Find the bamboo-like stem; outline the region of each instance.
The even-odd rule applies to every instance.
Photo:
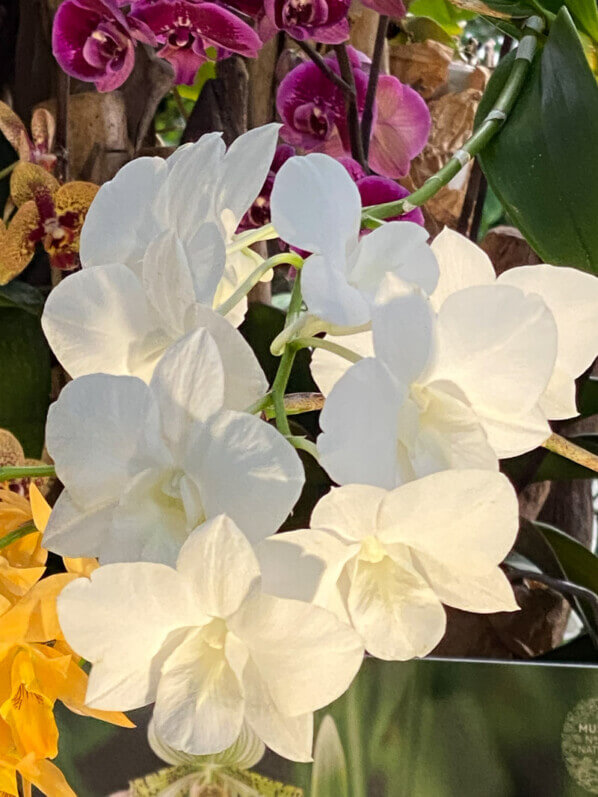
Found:
[[[371,130],[373,119],[373,110],[383,54],[389,20],[388,15],[380,15],[378,25],[370,69],[365,101],[361,122],[361,133],[364,156],[366,160],[368,156]]]
[[[321,410],[325,402],[325,398],[323,394],[315,392],[303,392],[301,393],[293,393],[285,395],[284,400],[284,404],[287,415],[302,414],[308,412]]]
[[[598,473],[598,456],[567,439],[557,434],[553,433],[542,445],[547,449],[573,462]]]
[[[377,226],[374,220],[388,218],[400,215],[424,204],[453,179],[465,165],[485,147],[503,125],[518,98],[527,76],[537,45],[538,32],[543,28],[544,21],[535,15],[526,21],[524,28],[525,33],[519,44],[510,74],[494,106],[474,133],[441,169],[425,181],[421,187],[403,199],[364,208],[362,220],[364,226],[371,228]]]
[[[345,97],[348,127],[351,147],[352,157],[367,171],[367,164],[364,152],[356,96],[356,91],[355,80],[352,66],[348,55],[347,48],[345,44],[334,45],[341,76],[350,88],[350,92],[345,92]]]
[[[351,87],[340,75],[335,72],[320,54],[311,45],[304,41],[294,40],[297,45],[303,52],[307,54],[310,59],[331,82],[338,87],[346,94],[355,94],[355,86]]]

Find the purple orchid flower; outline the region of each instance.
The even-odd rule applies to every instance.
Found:
[[[284,163],[291,157],[296,154],[294,147],[287,144],[283,144],[278,146],[275,152],[272,164],[260,193],[251,206],[244,215],[236,232],[241,232],[248,229],[260,227],[270,223],[271,219],[270,210],[270,198],[276,175]]]
[[[335,44],[346,41],[349,36],[348,12],[351,0],[265,0],[265,9],[266,19],[261,27],[262,38],[267,38],[270,34],[282,29],[295,39],[300,40],[311,39],[317,42]]]
[[[392,179],[376,175],[368,176],[359,163],[352,158],[343,156],[337,159],[345,168],[358,188],[364,208],[370,206],[398,200],[408,196],[409,191]],[[410,221],[424,226],[424,217],[420,208],[416,208],[410,212],[387,219],[387,221]]]
[[[126,80],[133,68],[135,40],[156,44],[153,34],[141,24],[131,24],[113,0],[66,0],[59,7],[54,19],[52,38],[53,52],[61,68],[68,74],[81,80],[95,83],[98,90],[104,92],[116,89]]]
[[[229,10],[210,2],[196,2],[192,0],[142,0],[133,5],[131,17],[142,22],[151,30],[162,47],[157,54],[171,63],[175,70],[175,82],[192,85],[200,65],[207,60],[206,47],[216,47],[219,58],[234,52],[247,57],[256,57],[262,43],[256,32],[246,23]]]
[[[281,137],[290,144],[308,151],[321,151],[334,156],[341,156],[347,153],[350,147],[346,117],[345,100],[342,90],[326,77],[314,63],[307,61],[292,69],[281,82],[277,95],[277,108],[283,122]],[[354,68],[358,109],[363,110],[367,88],[367,76],[364,71]],[[333,55],[326,58],[331,67],[338,72],[337,57]]]
[[[401,0],[361,0],[363,5],[375,11],[381,15],[386,15],[394,19],[403,19],[406,15],[406,10],[405,6]]]
[[[289,143],[308,152],[317,151],[339,158],[350,154],[350,144],[345,111],[345,100],[342,90],[336,86],[312,62],[305,62],[293,69],[281,82],[277,96],[277,108],[283,122],[281,137]],[[383,176],[395,179],[405,176],[409,171],[411,160],[421,152],[427,141],[431,125],[431,118],[425,102],[416,91],[404,85],[396,77],[383,75],[379,79],[373,111],[372,131],[369,149],[369,161],[373,170]],[[356,85],[358,112],[363,113],[368,79],[368,63],[365,56],[352,48],[348,48]],[[325,58],[330,66],[338,72],[336,55]]]
[[[379,176],[366,176],[355,181],[361,197],[363,207],[399,200],[409,195],[409,191],[399,184],[390,178]],[[419,207],[417,207],[407,213],[389,218],[386,221],[411,221],[424,227],[424,218],[423,213]]]

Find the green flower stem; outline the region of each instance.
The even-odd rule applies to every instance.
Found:
[[[316,444],[305,437],[301,436],[294,436],[292,435],[287,437],[287,440],[297,449],[305,451],[311,455],[318,463],[319,457]]]
[[[38,531],[33,523],[29,523],[16,529],[0,538],[0,551],[17,540],[30,534]]]
[[[257,267],[249,276],[234,292],[230,297],[217,308],[217,312],[224,316],[230,312],[249,292],[261,279],[269,270],[279,265],[291,265],[299,269],[303,264],[303,258],[292,252],[287,252],[272,257],[266,260]]]
[[[448,184],[470,160],[482,151],[502,126],[513,107],[525,82],[537,44],[538,32],[544,27],[544,20],[535,16],[527,20],[523,28],[524,34],[519,44],[510,74],[493,108],[470,138],[437,173],[427,179],[421,187],[403,199],[364,208],[361,222],[365,227],[374,228],[376,219],[383,219],[400,215],[422,205],[436,194],[440,189]]]
[[[16,160],[0,171],[0,180],[1,180],[10,175],[16,166],[20,161]]]
[[[263,241],[272,240],[279,237],[272,224],[268,225],[242,233],[235,237],[233,241],[226,249],[227,255],[243,249],[255,243]]]
[[[294,344],[299,348],[320,348],[331,352],[353,363],[355,363],[362,359],[362,356],[354,352],[350,349],[339,344],[333,342],[329,340],[315,337],[301,337],[294,340]]]
[[[55,467],[52,465],[32,465],[30,466],[10,466],[0,467],[0,483],[22,478],[49,477],[56,477]]]
[[[275,414],[277,429],[286,437],[291,437],[291,432],[287,417],[284,400],[284,396],[297,350],[295,343],[287,343],[283,349],[277,373],[270,391]],[[291,294],[285,326],[289,326],[299,314],[302,302],[301,287],[301,272],[298,270]]]

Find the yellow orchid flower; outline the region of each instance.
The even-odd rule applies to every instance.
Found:
[[[59,700],[72,711],[126,727],[134,726],[123,713],[88,709],[85,703],[88,676],[78,663],[80,657],[67,645],[58,621],[55,602],[63,588],[74,579],[89,575],[97,565],[96,559],[80,559],[64,560],[68,572],[43,578],[46,552],[41,545],[41,537],[51,512],[50,508],[36,485],[30,484],[28,500],[8,490],[2,490],[0,509],[0,530],[5,531],[32,521],[38,531],[31,533],[0,550],[0,558],[7,561],[5,569],[0,568],[0,598],[5,600],[0,605],[0,797],[18,795],[19,777],[25,795],[31,794],[31,783],[49,797],[76,797],[59,769],[48,761],[58,753],[58,731],[54,716],[54,703]]]
[[[13,170],[10,183],[11,198],[18,209],[8,225],[0,227],[0,285],[5,284],[23,271],[33,257],[37,243],[41,243],[49,256],[51,265],[62,270],[72,270],[78,266],[79,239],[81,230],[87,211],[99,188],[92,183],[81,181],[68,182],[61,186],[53,176],[39,165],[20,161]]]

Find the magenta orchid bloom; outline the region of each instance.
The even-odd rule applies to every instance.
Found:
[[[408,196],[409,191],[399,184],[390,178],[379,176],[366,176],[356,180],[356,184],[361,197],[362,205],[364,208],[369,206],[398,200]],[[409,221],[424,226],[424,217],[421,208],[417,207],[407,213],[386,219],[386,221]]]
[[[351,0],[265,0],[265,13],[271,29],[266,25],[261,27],[263,39],[265,30],[269,31],[283,30],[295,39],[300,40],[310,39],[321,43],[336,44],[346,41],[349,36],[348,12]]]
[[[402,186],[390,178],[379,176],[368,176],[359,163],[352,158],[343,156],[337,159],[345,168],[357,186],[361,199],[363,208],[370,206],[398,200],[408,196],[409,192]],[[410,221],[424,226],[424,217],[420,208],[415,208],[407,213],[389,218],[386,221]]]
[[[257,198],[254,201],[241,220],[237,232],[253,228],[258,228],[270,223],[271,219],[270,210],[270,198],[276,175],[284,163],[291,157],[296,154],[294,148],[288,144],[278,145],[275,153],[270,170]]]
[[[284,124],[281,133],[282,138],[289,143],[308,152],[318,151],[339,158],[350,154],[350,144],[345,111],[345,100],[342,90],[336,86],[311,62],[305,62],[293,69],[281,82],[277,96],[277,108]],[[373,170],[383,176],[395,179],[405,176],[409,171],[411,160],[421,152],[427,141],[431,125],[431,118],[425,102],[416,91],[404,85],[396,77],[385,75],[379,78],[373,112],[372,132],[369,149],[369,162]],[[358,112],[363,113],[368,80],[366,56],[349,47],[350,58],[355,78]],[[326,56],[327,63],[338,73],[336,56]]]
[[[321,151],[336,157],[348,153],[350,145],[346,119],[345,101],[342,89],[329,80],[313,62],[309,61],[299,65],[289,72],[280,84],[277,96],[277,108],[284,124],[280,134],[286,142],[307,151]],[[367,76],[364,71],[354,68],[358,108],[362,112],[367,88]],[[338,72],[337,58],[333,55],[326,58],[331,67]]]
[[[403,19],[406,15],[406,10],[405,6],[401,0],[361,0],[363,5],[375,11],[381,15],[385,15],[395,19]]]
[[[417,91],[401,83],[396,77],[382,74],[379,79],[376,95],[376,111],[369,151],[369,162],[373,170],[382,175],[393,178],[401,178],[408,174],[411,162],[425,147],[430,133],[431,119],[427,105]]]
[[[66,0],[59,7],[54,20],[52,39],[53,52],[61,68],[68,74],[81,80],[94,83],[99,91],[106,92],[119,88],[133,70],[135,41],[140,40],[151,44],[155,42],[151,33],[143,25],[131,24],[113,0]]]
[[[263,42],[254,30],[230,10],[210,2],[195,2],[191,0],[143,0],[133,5],[131,17],[145,24],[163,46],[157,54],[171,63],[175,70],[175,83],[193,84],[198,69],[208,58],[205,48],[216,47],[218,58],[233,53],[255,58]]]

